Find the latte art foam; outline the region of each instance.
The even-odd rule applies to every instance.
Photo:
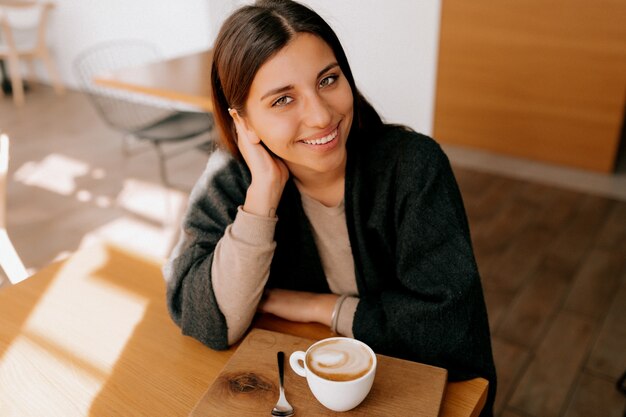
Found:
[[[367,373],[371,368],[373,364],[373,360],[370,353],[367,349],[360,345],[347,340],[333,340],[319,344],[309,351],[307,358],[307,367],[320,377],[331,380],[338,381],[347,381],[357,379]]]

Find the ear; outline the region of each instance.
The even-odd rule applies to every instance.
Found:
[[[232,118],[235,124],[239,137],[244,137],[248,139],[251,143],[256,144],[260,143],[262,141],[258,137],[254,129],[250,125],[248,121],[245,117],[241,116],[236,109],[229,108],[228,111]]]

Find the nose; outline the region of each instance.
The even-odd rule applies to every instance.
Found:
[[[304,112],[304,122],[308,127],[325,128],[332,122],[332,114],[330,105],[319,94],[315,93],[310,96],[306,101]]]

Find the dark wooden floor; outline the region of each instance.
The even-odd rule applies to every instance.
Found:
[[[505,410],[504,416],[623,416],[626,400],[614,388],[616,379],[626,370],[626,203],[551,187],[465,170],[455,169],[470,221],[475,250],[482,277],[491,324],[493,345],[499,379],[497,410]]]
[[[497,415],[505,417],[598,416],[623,417],[626,400],[615,388],[615,381],[626,369],[626,203],[609,199],[466,169],[454,167],[466,205],[489,312],[499,384],[496,408]],[[170,170],[183,192],[162,190],[157,179],[156,158],[150,151],[130,158],[122,155],[120,137],[104,126],[81,94],[71,92],[60,100],[43,86],[28,93],[26,107],[17,111],[8,98],[0,98],[0,127],[12,135],[11,178],[9,184],[8,219],[9,233],[28,267],[36,270],[50,262],[61,253],[75,250],[90,239],[119,239],[116,243],[127,242],[137,250],[143,247],[155,255],[164,255],[174,235],[177,209],[151,213],[155,190],[162,192],[176,205],[185,199],[185,193],[202,170],[207,155],[192,151],[170,162]],[[66,176],[54,174],[55,167],[66,171]]]

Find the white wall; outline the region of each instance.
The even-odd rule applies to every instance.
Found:
[[[150,41],[157,45],[165,57],[173,56],[210,47],[212,43],[209,4],[208,0],[54,0],[56,7],[52,13],[49,30],[51,46],[65,84],[73,87],[77,85],[73,72],[72,66],[74,59],[81,51],[98,42],[126,38],[141,39]]]
[[[432,134],[433,123],[440,6],[440,0],[302,0],[325,18],[336,31],[346,51],[358,86],[387,121],[406,124],[421,132]],[[56,0],[57,7],[52,18],[50,35],[63,80],[69,85],[76,86],[71,63],[80,51],[99,41],[129,37],[150,40],[159,46],[166,57],[210,47],[224,19],[237,7],[251,1],[240,0]]]
[[[347,54],[358,87],[387,121],[406,124],[423,133],[432,134],[433,127],[440,11],[441,0],[328,0],[301,0],[325,18],[338,35]],[[227,15],[239,5],[251,3],[244,0],[210,0],[213,38]]]

